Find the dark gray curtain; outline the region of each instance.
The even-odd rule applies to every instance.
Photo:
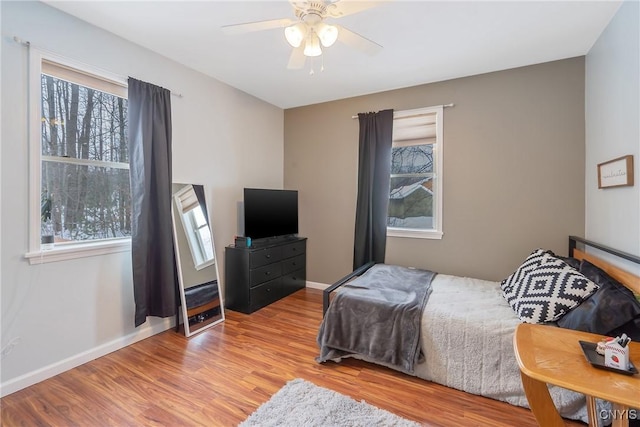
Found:
[[[177,314],[177,273],[173,241],[171,209],[172,189],[171,140],[172,134],[170,92],[163,88],[131,78],[128,78],[128,117],[132,211],[132,253],[134,297],[136,306],[135,313],[135,327],[143,324],[148,316],[168,317]]]
[[[384,262],[385,255],[387,215],[389,198],[393,119],[393,110],[384,110],[377,113],[362,113],[358,114],[360,128],[359,139],[358,193],[357,198],[354,246],[354,259],[353,266],[354,270],[370,261],[374,261],[378,263]]]

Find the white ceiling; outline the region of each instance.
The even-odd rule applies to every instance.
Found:
[[[287,1],[75,1],[42,0],[50,5],[282,108],[289,108],[427,83],[578,56],[586,54],[620,6],[620,1],[397,1],[382,2],[378,6],[353,15],[326,21],[340,24],[382,45],[384,49],[375,56],[369,56],[340,43],[323,50],[324,71],[320,72],[320,59],[313,64],[315,73],[310,75],[310,60],[302,70],[288,70],[287,65],[291,49],[285,40],[282,28],[238,35],[224,35],[220,28],[224,25],[281,18],[294,18],[292,7]]]

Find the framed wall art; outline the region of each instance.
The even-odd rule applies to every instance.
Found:
[[[634,170],[633,161],[633,155],[626,155],[597,165],[598,177],[598,189],[625,186],[634,186],[634,178],[633,174]]]

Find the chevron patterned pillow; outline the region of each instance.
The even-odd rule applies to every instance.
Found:
[[[541,249],[537,249],[529,255],[518,269],[501,283],[502,292],[504,297],[522,321],[528,323],[542,323],[556,321],[594,293],[598,289],[597,285],[549,251]]]

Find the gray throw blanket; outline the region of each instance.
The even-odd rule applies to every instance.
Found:
[[[320,348],[320,355],[316,360],[321,363],[330,360],[340,360],[343,356],[360,355],[371,361],[388,365],[408,373],[413,373],[415,364],[420,361],[420,324],[423,311],[431,291],[431,282],[437,273],[429,271],[384,264],[376,264],[359,277],[341,287],[332,301],[321,324],[317,340]]]

